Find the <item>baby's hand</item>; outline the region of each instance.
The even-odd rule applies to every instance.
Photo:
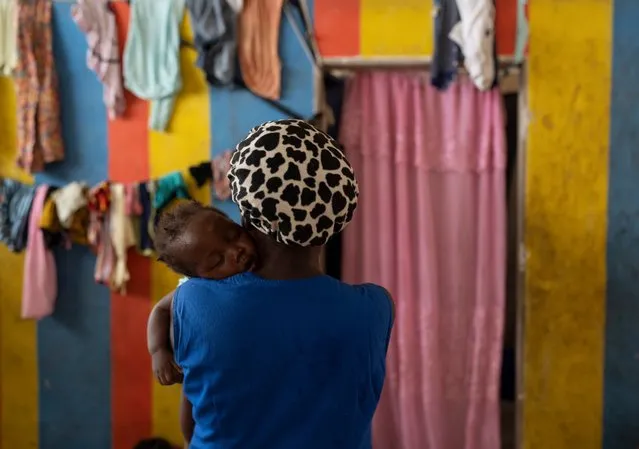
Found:
[[[172,352],[168,350],[159,350],[152,354],[152,368],[154,374],[161,385],[172,385],[176,383],[182,383],[183,375],[180,368],[175,362]]]

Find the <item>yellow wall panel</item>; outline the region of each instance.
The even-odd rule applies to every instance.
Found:
[[[360,56],[430,56],[433,52],[433,5],[432,0],[361,0],[360,7]]]
[[[20,254],[13,254],[4,245],[0,246],[0,330],[0,448],[38,448],[38,396],[36,322],[20,320],[24,256]],[[31,178],[15,167],[16,150],[16,100],[12,80],[0,76],[0,176],[12,177],[25,182],[32,182]]]
[[[210,115],[208,87],[203,74],[195,65],[196,54],[194,50],[183,48],[181,62],[183,89],[177,99],[174,113],[167,132],[161,133],[151,131],[149,147],[150,167],[150,177],[155,178],[181,168],[185,169],[194,164],[210,159]],[[164,437],[173,442],[180,442],[182,437],[179,425],[179,410],[181,390],[180,386],[168,387],[160,386],[154,379],[152,395],[153,434]],[[161,263],[153,261],[151,267],[151,295],[154,302],[176,287],[178,276]],[[207,189],[202,189],[196,192],[192,191],[196,199],[208,204],[210,200]],[[183,34],[191,39],[190,27],[185,19]]]
[[[530,4],[529,103],[531,120],[528,137],[525,240],[528,256],[525,290],[523,448],[528,449],[600,449],[602,442],[603,353],[606,291],[606,233],[608,166],[609,111],[611,83],[611,24],[612,2],[596,0],[536,0]]]

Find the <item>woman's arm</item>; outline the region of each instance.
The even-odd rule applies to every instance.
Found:
[[[161,385],[169,385],[182,382],[182,374],[173,357],[172,307],[174,291],[161,299],[153,309],[149,317],[147,328],[147,341],[149,353],[151,354],[153,371]]]

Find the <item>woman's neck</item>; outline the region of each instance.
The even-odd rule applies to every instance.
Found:
[[[320,255],[321,251],[317,248],[296,249],[290,250],[277,248],[277,249],[270,248],[270,250],[265,248],[260,254],[262,255],[259,265],[253,272],[262,278],[276,280],[298,279],[316,276],[323,274],[323,270],[320,261]]]

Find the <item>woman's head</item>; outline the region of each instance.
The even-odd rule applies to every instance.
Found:
[[[239,143],[231,161],[229,176],[233,200],[239,207],[245,224],[257,230],[283,245],[301,247],[316,247],[324,245],[331,236],[340,232],[350,221],[357,205],[358,187],[352,168],[335,140],[304,121],[296,120],[280,120],[265,123],[253,129],[245,139]]]
[[[159,259],[175,271],[185,276],[212,279],[221,279],[250,270],[255,263],[257,257],[254,242],[246,231],[231,220],[222,212],[214,208],[205,206],[193,201],[183,201],[163,212],[159,219],[156,229],[155,245]]]

